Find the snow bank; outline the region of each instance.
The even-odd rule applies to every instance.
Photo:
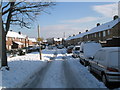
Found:
[[[45,61],[49,59],[48,55],[49,56],[53,54],[52,53],[55,51],[51,51],[43,50],[42,56],[42,60],[40,60],[39,53],[37,52],[32,53],[28,54],[27,54],[24,56],[19,56],[11,58],[8,58],[8,64],[10,68],[10,71],[2,70],[1,69],[0,73],[2,73],[2,87],[5,88],[17,88],[21,87],[26,83],[32,79],[33,79],[34,75],[44,67],[45,67],[47,61]],[[0,86],[1,88],[1,84]]]
[[[65,65],[66,63],[66,73],[69,73],[68,78],[69,76],[69,82],[73,83],[72,84],[71,86],[73,86],[75,88],[106,88],[102,82],[100,82],[91,74],[90,73],[87,69],[88,68],[86,68],[79,63],[79,61],[71,58],[72,59],[67,59]],[[76,77],[77,78],[72,78],[72,77]]]

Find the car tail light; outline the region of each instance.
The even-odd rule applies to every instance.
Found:
[[[119,72],[119,70],[114,68],[108,67],[107,66],[107,70],[111,72]]]

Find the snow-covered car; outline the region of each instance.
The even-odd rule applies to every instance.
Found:
[[[80,53],[80,46],[75,46],[72,51],[73,56],[72,54],[72,56],[76,58],[78,58]]]
[[[58,45],[57,48],[60,49],[64,48],[64,45]]]
[[[29,53],[35,51],[36,48],[37,50],[37,48],[32,46],[28,46],[27,49],[28,54]]]
[[[73,45],[69,46],[67,48],[67,53],[72,53],[72,51],[74,47]]]
[[[110,83],[108,82],[120,82],[120,64],[119,62],[120,58],[119,60],[120,52],[120,47],[107,47],[103,48],[96,52],[96,53],[93,58],[93,59],[91,58],[90,62],[89,60],[90,64],[88,67],[89,70],[94,72],[101,76],[102,80],[106,85]]]
[[[50,45],[49,44],[48,49],[52,50],[50,49],[53,49],[53,47],[54,46]]]
[[[89,64],[89,59],[91,56],[95,56],[94,55],[98,50],[102,48],[101,44],[93,41],[88,41],[90,42],[82,42],[80,46],[80,54],[79,55],[80,59],[80,63],[86,66]]]

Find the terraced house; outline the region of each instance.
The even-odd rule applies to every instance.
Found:
[[[100,43],[104,46],[110,46],[108,45],[115,43],[113,44],[118,45],[119,42],[120,44],[119,40],[120,42],[119,38],[120,40],[120,17],[119,19],[116,15],[113,20],[104,24],[100,25],[99,22],[96,27],[95,27],[89,31],[87,31],[85,32],[72,37],[69,37],[66,42],[70,43],[71,44],[78,44],[76,43],[80,44],[77,42],[88,41],[95,41]]]

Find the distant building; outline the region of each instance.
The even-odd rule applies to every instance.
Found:
[[[49,38],[48,37],[47,42],[49,45],[54,45],[52,44],[57,45],[64,43],[63,42],[63,38]]]

